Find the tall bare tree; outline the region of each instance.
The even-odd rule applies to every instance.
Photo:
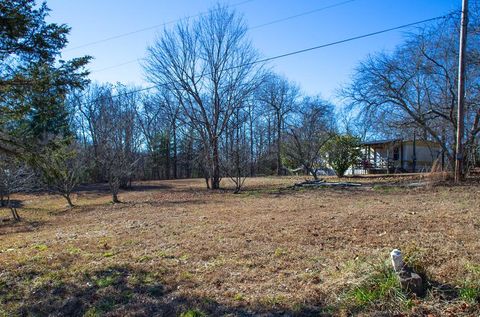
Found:
[[[410,34],[404,44],[400,46],[392,53],[382,53],[371,56],[359,65],[356,71],[353,82],[343,93],[351,102],[359,116],[366,124],[373,123],[379,132],[401,134],[407,131],[412,135],[415,130],[419,136],[436,141],[441,145],[446,155],[452,163],[454,159],[455,137],[457,124],[456,109],[457,90],[456,77],[458,66],[458,17],[454,16],[436,25],[430,26],[416,33]],[[472,17],[467,58],[467,68],[466,125],[468,132],[466,147],[476,144],[476,139],[480,131],[480,91],[479,34],[478,19]]]
[[[322,165],[321,150],[331,136],[335,129],[333,106],[318,97],[305,97],[300,104],[300,108],[297,115],[297,118],[292,125],[287,131],[284,149],[285,154],[290,161],[303,167],[307,173],[317,179],[318,168]]]
[[[286,79],[273,73],[269,73],[260,87],[258,97],[259,99],[273,115],[276,125],[276,169],[277,175],[282,175],[282,133],[285,127],[286,116],[295,109],[297,100],[299,96],[299,91],[298,87],[291,83]]]
[[[164,86],[175,92],[179,100],[181,109],[202,140],[203,146],[206,150],[206,160],[209,166],[210,188],[219,189],[221,177],[219,144],[221,138],[231,117],[244,99],[257,87],[259,79],[259,66],[255,63],[258,55],[246,35],[247,28],[243,20],[239,15],[223,6],[217,6],[193,22],[182,22],[178,24],[171,30],[165,30],[159,39],[153,45],[148,48],[148,55],[145,67],[147,78],[153,83]]]

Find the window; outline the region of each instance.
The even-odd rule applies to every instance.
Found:
[[[393,153],[393,160],[395,161],[399,160],[399,148],[397,145],[395,148],[394,146]]]

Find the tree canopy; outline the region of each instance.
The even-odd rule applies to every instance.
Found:
[[[67,36],[70,30],[66,24],[46,23],[49,10],[45,2],[39,5],[33,0],[12,0],[10,1],[0,1],[0,151],[19,156],[34,151],[35,146],[47,142],[50,135],[60,135],[67,136],[69,133],[67,113],[64,102],[67,95],[72,89],[84,87],[89,81],[85,78],[88,74],[84,67],[90,60],[89,56],[80,57],[66,61],[61,59],[61,51],[67,44]]]

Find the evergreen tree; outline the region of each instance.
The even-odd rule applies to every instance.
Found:
[[[48,23],[45,20],[48,15],[49,10],[45,2],[39,5],[33,0],[0,0],[0,152],[12,154],[23,158],[37,151],[39,146],[45,145],[51,136],[66,136],[70,133],[65,106],[65,98],[68,92],[74,89],[81,88],[88,83],[86,77],[88,73],[84,68],[91,58],[86,56],[66,61],[60,59],[60,53],[67,43],[67,36],[71,28],[64,24]]]

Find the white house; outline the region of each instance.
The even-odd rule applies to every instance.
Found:
[[[441,159],[442,153],[442,148],[438,143],[424,140],[413,140],[391,139],[389,140],[383,140],[363,142],[361,145],[362,159],[354,168],[354,174],[361,174],[390,173],[407,172],[429,172],[435,160]]]

